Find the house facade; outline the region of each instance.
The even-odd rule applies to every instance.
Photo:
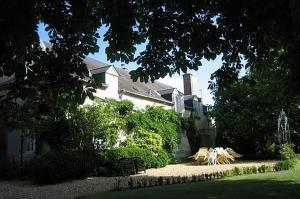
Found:
[[[91,58],[87,58],[86,63],[92,76],[96,81],[98,86],[96,90],[95,96],[102,98],[112,98],[118,100],[127,100],[131,101],[136,109],[142,109],[147,107],[145,106],[161,106],[166,109],[173,109],[183,117],[191,117],[195,118],[195,126],[197,131],[201,133],[201,140],[199,140],[202,146],[213,146],[215,134],[211,127],[207,113],[207,107],[202,103],[202,99],[196,95],[193,94],[193,87],[192,74],[188,73],[184,74],[182,79],[184,87],[184,93],[180,92],[177,88],[162,83],[158,81],[150,82],[146,83],[137,81],[135,83],[131,78],[129,72],[126,68],[122,68],[100,62]],[[180,133],[181,137],[181,143],[177,146],[176,155],[178,157],[182,157],[191,155],[191,148],[188,140],[186,131],[182,130]],[[93,100],[87,99],[85,104],[92,104]]]
[[[128,69],[116,67],[112,65],[103,63],[94,59],[87,57],[85,61],[91,75],[97,83],[96,93],[94,95],[101,98],[112,98],[118,100],[127,100],[131,101],[136,109],[142,109],[148,106],[161,106],[167,109],[173,109],[183,117],[196,117],[196,128],[200,130],[210,128],[207,113],[207,107],[203,105],[201,99],[192,93],[193,89],[192,78],[191,74],[183,74],[184,93],[180,92],[177,88],[161,83],[157,81],[145,83],[140,81],[134,82],[130,77]],[[0,129],[0,156],[0,163],[4,161],[5,157],[15,157],[17,158],[21,156],[21,148],[23,148],[22,158],[33,158],[36,148],[35,138],[28,136],[21,136],[27,133],[16,130],[8,132],[4,132],[4,129]],[[181,157],[191,155],[191,148],[185,131],[181,131],[181,142],[178,146],[176,152],[176,157]],[[5,93],[6,86],[13,81],[13,78],[3,78],[0,81],[0,92]],[[93,100],[86,99],[85,104],[92,104]]]

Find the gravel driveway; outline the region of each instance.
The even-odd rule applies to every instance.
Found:
[[[91,193],[107,191],[114,189],[116,186],[117,181],[121,179],[124,182],[128,182],[129,177],[95,177],[82,180],[76,180],[69,182],[51,185],[41,186],[33,185],[27,181],[0,181],[0,199],[60,199],[72,199],[81,195],[91,194]],[[274,161],[266,161],[262,162],[250,162],[238,163],[226,165],[207,166],[199,165],[195,165],[191,163],[171,165],[158,169],[148,169],[145,174],[140,174],[130,177],[137,177],[137,178],[149,176],[155,177],[164,176],[188,176],[204,174],[208,174],[214,172],[227,170],[231,169],[235,167],[246,167],[266,165],[274,164]]]

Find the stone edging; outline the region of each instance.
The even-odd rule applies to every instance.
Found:
[[[118,191],[128,189],[133,189],[147,187],[159,186],[175,184],[179,184],[196,182],[203,181],[209,181],[226,177],[241,175],[246,174],[255,174],[260,173],[275,172],[274,165],[276,164],[268,165],[264,164],[260,166],[242,167],[235,167],[231,169],[223,171],[219,171],[206,174],[195,175],[189,176],[133,176],[119,177],[115,177],[115,181],[113,190],[117,190]]]

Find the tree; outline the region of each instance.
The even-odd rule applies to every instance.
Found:
[[[106,50],[109,61],[119,60],[124,62],[137,61],[141,66],[131,73],[133,80],[148,81],[176,73],[186,72],[188,68],[196,70],[201,64],[201,58],[214,59],[218,55],[222,55],[223,65],[211,78],[216,78],[225,83],[237,77],[238,70],[242,67],[241,58],[247,59],[248,66],[255,67],[268,58],[269,53],[275,54],[288,66],[289,86],[293,91],[299,92],[299,73],[298,58],[300,54],[299,46],[300,42],[299,32],[300,26],[300,3],[296,0],[284,0],[262,1],[258,0],[244,1],[234,0],[182,1],[178,0],[172,1],[150,1],[146,0],[136,1],[123,1],[85,0],[81,1],[65,0],[30,0],[26,1],[10,0],[0,0],[0,77],[14,75],[15,81],[11,86],[9,94],[14,97],[26,98],[53,107],[65,105],[81,104],[87,96],[92,97],[93,83],[88,77],[88,71],[82,59],[90,53],[96,52],[99,48],[96,43],[98,38],[97,28],[104,26],[108,27],[103,40],[108,41],[109,45]],[[39,45],[39,40],[37,29],[38,23],[44,23],[53,46],[51,50],[43,51]],[[136,45],[146,41],[146,49],[135,57]]]
[[[281,65],[279,61],[274,59],[273,63],[265,63],[265,66],[260,66],[260,69],[251,69],[246,76],[236,80],[224,87],[219,87],[214,90],[215,105],[211,114],[215,118],[217,129],[218,141],[219,145],[228,146],[232,147],[244,154],[267,154],[274,151],[277,142],[277,123],[278,115],[283,108],[288,115],[291,130],[300,131],[299,104],[300,104],[299,97],[294,97],[289,95],[288,86],[286,83],[288,80],[286,67]],[[293,141],[297,141],[299,134],[295,134]]]

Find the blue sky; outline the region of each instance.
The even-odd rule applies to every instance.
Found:
[[[202,60],[202,64],[197,71],[189,71],[192,73],[195,80],[194,85],[194,93],[202,97],[204,104],[213,104],[212,96],[208,87],[208,82],[210,79],[211,74],[215,71],[222,65],[221,56],[219,56],[213,61],[208,61],[204,59]],[[129,70],[134,70],[139,66],[133,62],[127,64],[120,62],[116,62],[112,63],[108,61],[106,56],[105,49],[108,45],[108,43],[103,41],[103,36],[107,29],[107,28],[103,27],[99,29],[100,38],[97,42],[100,48],[99,52],[94,54],[90,54],[89,56],[103,62],[112,64],[118,67],[121,67],[123,63]],[[167,77],[163,79],[159,79],[159,81],[170,85],[176,87],[182,91],[183,89],[183,81],[181,75],[176,74],[171,77],[173,78]],[[39,35],[41,40],[45,41],[49,41],[49,37],[45,31],[43,25],[39,25]],[[144,49],[145,45],[137,45],[137,54]],[[240,74],[245,74],[244,69]]]

